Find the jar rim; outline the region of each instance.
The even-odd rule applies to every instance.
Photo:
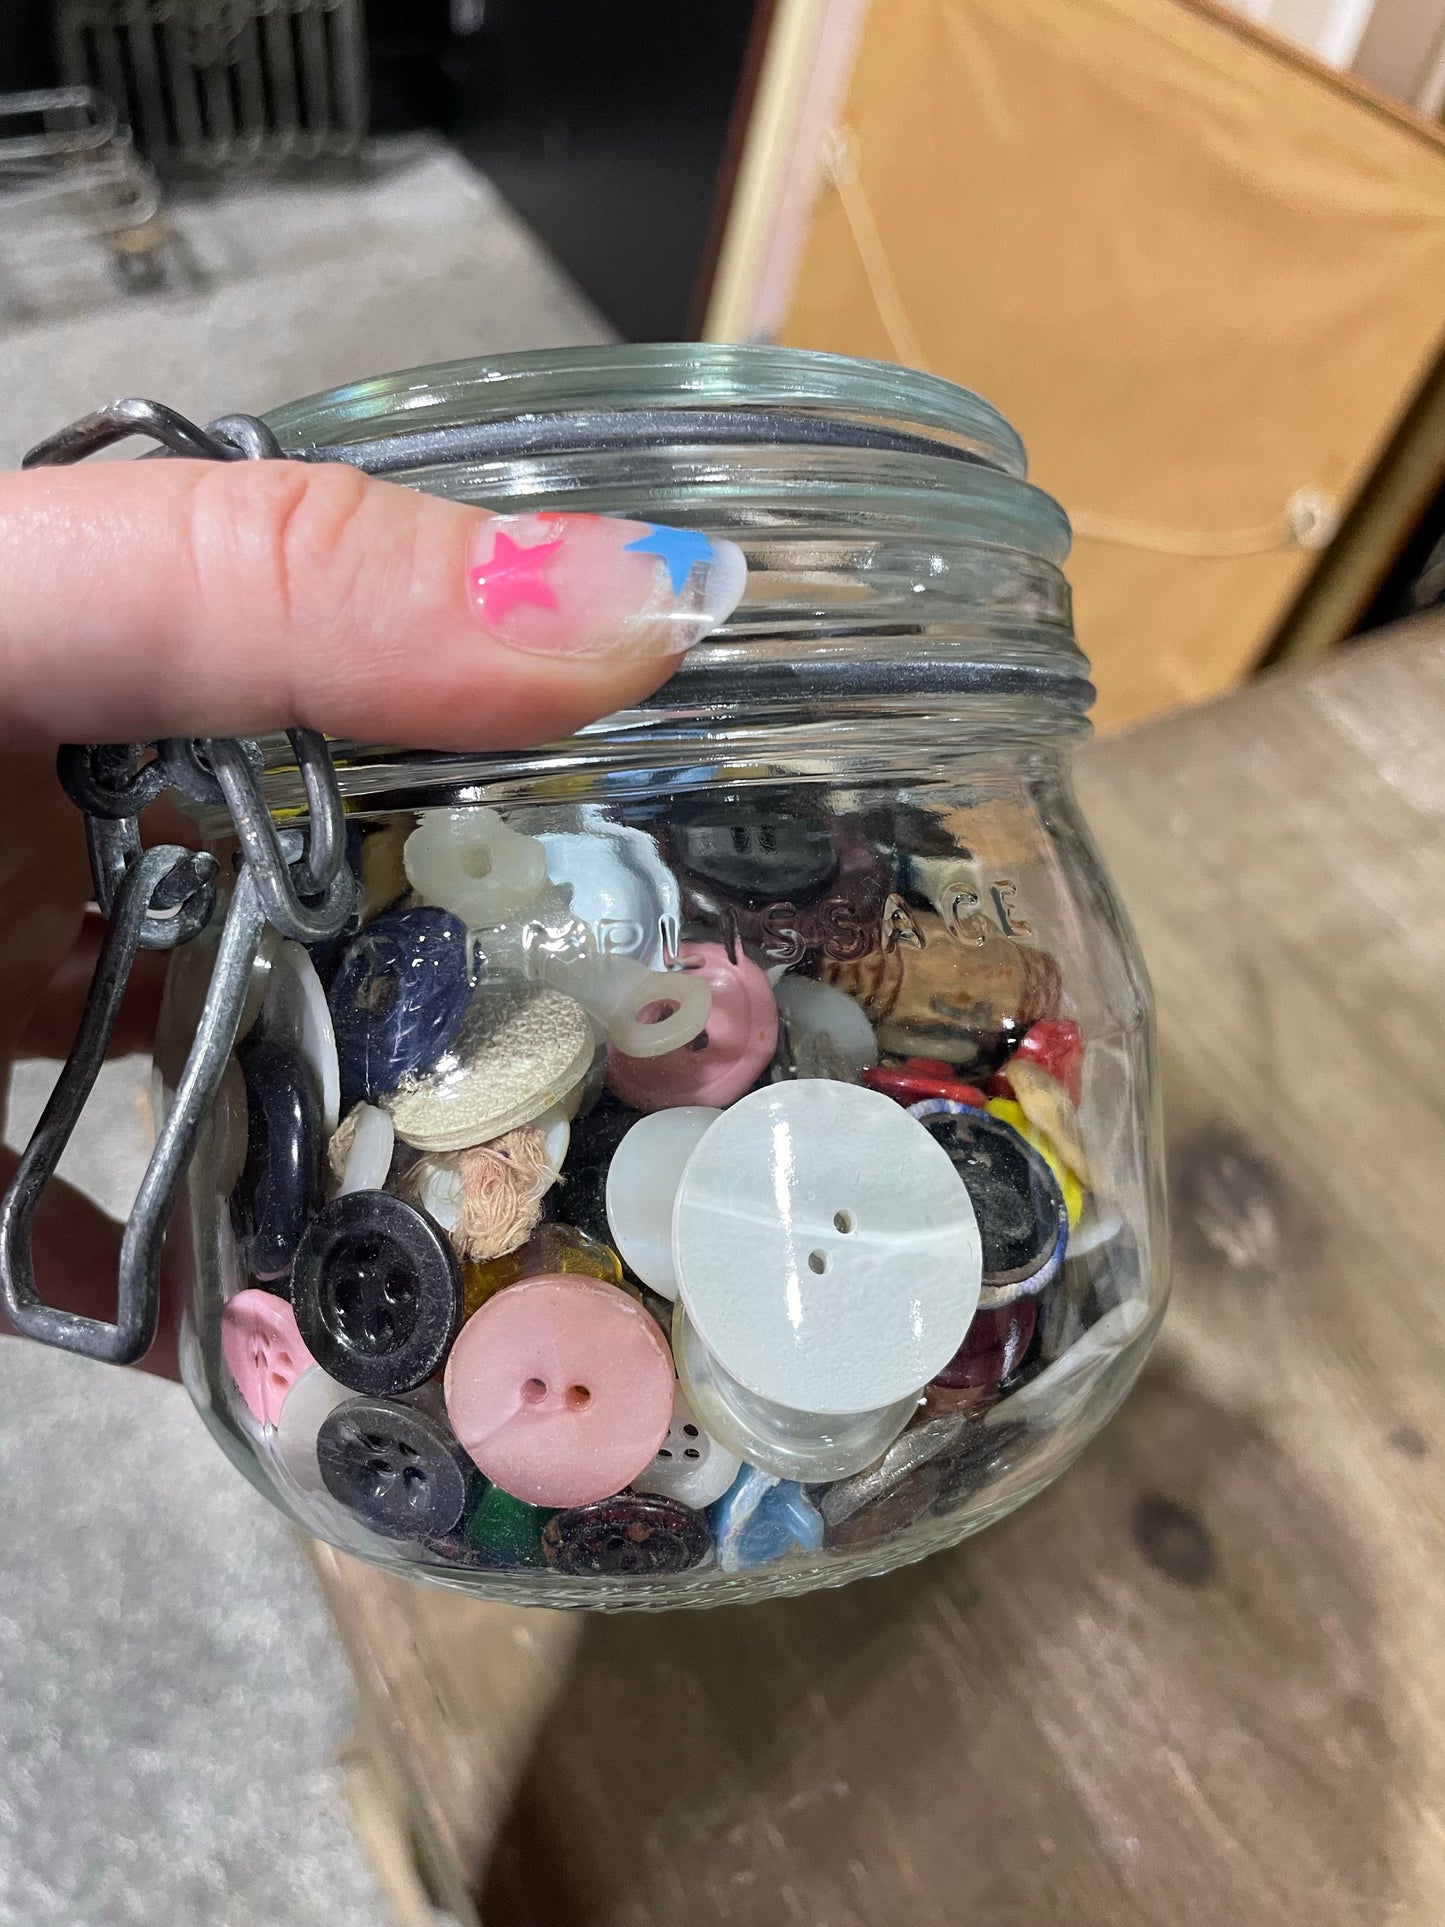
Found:
[[[771,346],[690,343],[608,345],[482,357],[362,380],[280,407],[265,418],[288,455],[305,460],[342,460],[445,497],[509,512],[585,511],[696,527],[741,543],[750,560],[750,592],[740,608],[641,709],[656,740],[663,718],[798,715],[857,711],[872,699],[890,709],[912,691],[934,710],[944,696],[1028,704],[1043,730],[1077,724],[1093,698],[1087,664],[1074,639],[1068,587],[1062,572],[1071,532],[1060,505],[1029,481],[1022,439],[989,402],[952,381],[887,363]],[[632,713],[584,731],[590,742],[629,734]],[[847,588],[847,597],[819,592],[825,580]]]
[[[922,434],[971,453],[1020,481],[1028,474],[1023,439],[986,399],[946,378],[866,358],[761,344],[665,343],[596,345],[465,358],[361,379],[278,407],[264,418],[290,450],[336,451],[366,430],[366,438],[536,413],[555,414],[584,409],[632,410],[667,403],[680,408],[778,408],[828,412],[861,422],[907,423]]]

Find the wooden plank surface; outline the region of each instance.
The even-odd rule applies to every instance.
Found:
[[[328,1559],[328,1584],[393,1756],[489,1924],[605,1927],[958,1927],[1436,1927],[1445,1915],[1445,1540],[1440,1473],[1445,1417],[1445,624],[1422,624],[1310,670],[1271,678],[1215,707],[1097,746],[1085,755],[1080,794],[1138,925],[1159,998],[1175,1219],[1176,1299],[1156,1354],[1122,1414],[1063,1481],[1001,1526],[919,1568],[797,1601],[654,1617],[572,1619],[479,1607]]]

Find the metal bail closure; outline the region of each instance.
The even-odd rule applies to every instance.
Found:
[[[117,1316],[114,1324],[44,1305],[37,1290],[32,1247],[35,1213],[93,1087],[112,1034],[153,897],[191,853],[175,846],[160,846],[140,855],[120,882],[77,1041],[0,1205],[0,1295],[14,1328],[33,1339],[106,1362],[134,1364],[152,1344],[158,1321],[160,1248],[182,1177],[231,1050],[265,919],[252,879],[243,868],[231,899],[202,1019],[172,1108],[156,1142],[123,1235],[119,1267]]]
[[[313,731],[289,731],[309,810],[308,832],[276,831],[257,780],[264,759],[257,743],[224,739],[64,746],[57,763],[61,783],[85,816],[96,896],[109,923],[76,1042],[0,1205],[0,1301],[17,1331],[33,1339],[106,1362],[132,1364],[152,1345],[158,1324],[160,1250],[178,1191],[233,1046],[265,922],[302,944],[322,941],[338,933],[353,910],[357,884],[345,860],[345,819],[336,775],[323,737]],[[141,850],[138,813],[166,789],[232,811],[242,854],[196,1036],[123,1232],[114,1324],[51,1307],[40,1300],[32,1255],[35,1214],[98,1076],[139,948],[174,948],[197,935],[213,914],[215,860],[174,845]],[[110,404],[38,445],[24,458],[27,467],[72,463],[135,434],[159,443],[156,453],[215,460],[272,459],[285,456],[268,427],[251,416],[225,416],[203,429],[161,404],[131,399]]]

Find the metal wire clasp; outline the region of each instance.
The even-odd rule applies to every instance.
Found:
[[[76,1042],[0,1205],[0,1298],[15,1329],[39,1341],[111,1363],[133,1364],[154,1342],[159,1312],[159,1263],[163,1238],[188,1164],[233,1046],[260,940],[267,921],[296,942],[315,943],[338,934],[353,910],[357,883],[345,861],[345,821],[336,775],[324,739],[313,730],[288,731],[309,806],[306,833],[276,830],[259,787],[263,757],[258,743],[229,739],[165,739],[152,744],[74,744],[60,749],[56,772],[71,799],[84,811],[95,894],[108,926]],[[215,860],[175,845],[142,849],[138,818],[144,807],[169,788],[196,802],[229,808],[242,847],[210,984],[190,1052],[123,1232],[114,1324],[43,1304],[36,1283],[33,1254],[34,1216],[98,1076],[139,949],[183,945],[205,928],[215,910]],[[166,453],[212,459],[277,458],[282,453],[265,424],[248,417],[226,417],[203,429],[156,403],[125,400],[87,417],[30,451],[25,466],[73,462],[132,433],[148,434]]]

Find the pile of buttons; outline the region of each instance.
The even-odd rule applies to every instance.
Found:
[[[1015,942],[1007,956],[952,940],[935,911],[896,898],[885,859],[845,825],[749,814],[733,825],[680,821],[654,834],[584,803],[531,835],[487,807],[441,809],[352,831],[362,908],[355,927],[323,950],[269,939],[216,1121],[240,1286],[223,1306],[219,1333],[235,1411],[296,1516],[335,1543],[424,1565],[635,1582],[712,1568],[729,1575],[856,1554],[964,1505],[1145,1321],[1137,1252],[1090,1166],[1079,1119],[1087,1052],[1049,956]]]

